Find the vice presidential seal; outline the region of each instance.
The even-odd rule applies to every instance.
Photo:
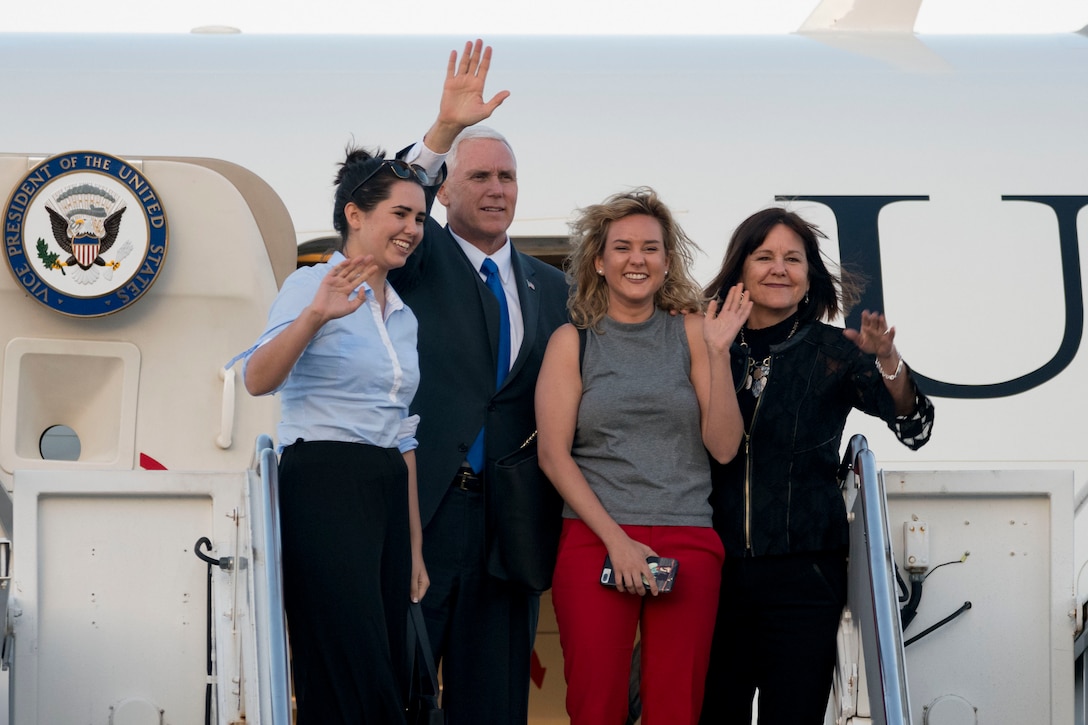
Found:
[[[80,317],[94,317],[115,313],[141,298],[157,278],[167,254],[168,241],[166,216],[156,192],[140,171],[119,158],[92,151],[76,151],[53,156],[33,168],[13,190],[7,202],[4,215],[5,256],[15,278],[31,297],[62,314]]]

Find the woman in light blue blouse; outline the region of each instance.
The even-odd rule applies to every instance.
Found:
[[[351,148],[336,177],[334,225],[341,236],[341,248],[328,262],[296,271],[285,282],[271,309],[267,328],[247,358],[243,379],[251,395],[280,393],[282,416],[278,429],[283,572],[299,725],[404,722],[410,652],[406,651],[407,600],[419,601],[430,584],[423,561],[414,454],[417,418],[407,412],[419,382],[416,318],[386,281],[388,270],[402,266],[422,238],[429,197],[424,188],[429,179],[418,167]]]

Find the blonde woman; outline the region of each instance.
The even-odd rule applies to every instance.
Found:
[[[703,297],[689,274],[693,244],[652,189],[640,188],[583,209],[573,228],[568,274],[571,290],[568,306],[573,323],[559,328],[549,341],[536,391],[540,465],[566,502],[564,525],[553,583],[553,597],[564,655],[568,712],[574,725],[622,725],[627,719],[629,671],[636,630],[641,631],[642,722],[646,725],[696,723],[699,715],[724,551],[711,521],[709,452],[717,460],[728,461],[736,454],[743,428],[730,377],[729,347],[752,307],[736,288],[702,314]],[[668,557],[679,561],[673,591],[661,592],[646,557]],[[607,555],[616,585],[601,586],[602,568]]]

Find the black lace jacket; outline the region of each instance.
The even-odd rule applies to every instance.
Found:
[[[894,402],[875,366],[873,356],[861,352],[854,343],[844,337],[841,329],[820,323],[807,323],[785,342],[771,347],[770,371],[736,458],[724,465],[712,461],[714,526],[723,539],[728,556],[754,556],[842,550],[848,546],[848,529],[844,505],[837,478],[841,440],[847,416],[855,408],[883,419],[903,443],[914,450],[928,442],[934,417],[933,403],[919,390],[913,414],[897,417]],[[739,395],[751,395],[742,389],[748,368],[747,348],[735,344],[730,355]]]

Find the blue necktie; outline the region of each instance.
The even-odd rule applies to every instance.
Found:
[[[500,387],[507,376],[510,362],[510,322],[509,311],[506,297],[496,265],[490,258],[485,258],[481,266],[481,272],[486,276],[485,283],[497,300],[500,308],[500,320],[499,341],[496,365],[496,391]],[[484,462],[484,429],[481,429],[467,454],[466,459],[474,472],[478,473],[482,470]]]

